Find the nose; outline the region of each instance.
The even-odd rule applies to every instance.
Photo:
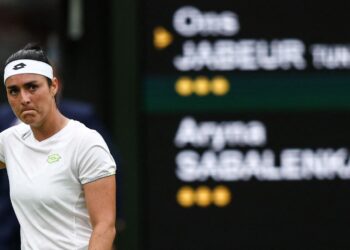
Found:
[[[22,90],[20,92],[21,103],[24,105],[25,105],[30,103],[30,93],[26,92],[28,91]]]

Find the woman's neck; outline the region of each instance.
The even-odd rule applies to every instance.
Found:
[[[64,116],[57,110],[52,116],[47,118],[43,123],[41,126],[35,127],[31,127],[34,136],[36,140],[41,141],[42,141],[52,136],[58,132],[66,126],[69,120],[69,119]]]

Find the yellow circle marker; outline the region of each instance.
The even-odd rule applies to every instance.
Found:
[[[210,83],[207,77],[203,76],[200,76],[196,78],[194,82],[194,91],[197,95],[202,96],[208,95],[210,91]]]
[[[220,185],[221,186],[217,186],[213,191],[213,201],[216,206],[223,207],[229,204],[231,201],[232,196],[230,191],[226,186]]]
[[[183,96],[187,96],[191,95],[193,91],[192,80],[188,77],[181,77],[176,81],[175,88],[176,92],[180,95]]]
[[[199,186],[196,191],[196,197],[195,197],[197,205],[202,207],[206,207],[210,205],[212,200],[212,194],[210,189],[206,186]]]
[[[172,43],[173,39],[173,37],[171,33],[166,29],[163,27],[159,26],[155,28],[153,32],[153,40],[155,48],[159,49],[163,49],[170,45]]]
[[[219,95],[219,96],[227,94],[230,89],[230,84],[228,80],[225,77],[219,76],[212,78],[212,86],[211,84],[212,91],[214,95]]]
[[[177,194],[177,200],[180,205],[184,207],[189,207],[193,205],[194,204],[195,194],[193,188],[192,188],[188,186],[183,186],[185,187],[180,188]]]

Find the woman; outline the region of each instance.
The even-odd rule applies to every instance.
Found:
[[[116,165],[104,140],[96,131],[89,129],[79,122],[69,119],[61,114],[57,107],[55,97],[58,91],[58,80],[53,75],[53,70],[43,50],[37,46],[27,45],[24,49],[20,50],[9,57],[5,65],[4,80],[8,101],[14,113],[23,122],[0,133],[0,167],[7,169],[10,185],[10,196],[13,207],[21,227],[21,249],[65,249],[69,250],[94,249],[112,249],[113,241],[115,237],[116,204],[115,197],[116,188],[115,179]]]

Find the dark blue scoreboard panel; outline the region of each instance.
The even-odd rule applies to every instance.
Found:
[[[142,176],[142,210],[144,221],[142,228],[144,249],[174,249],[178,250],[215,249],[348,249],[350,245],[348,234],[350,203],[350,36],[346,3],[333,2],[325,4],[300,1],[170,1],[148,0],[140,3],[140,27],[141,111],[142,131],[141,142],[142,162],[140,169]]]

